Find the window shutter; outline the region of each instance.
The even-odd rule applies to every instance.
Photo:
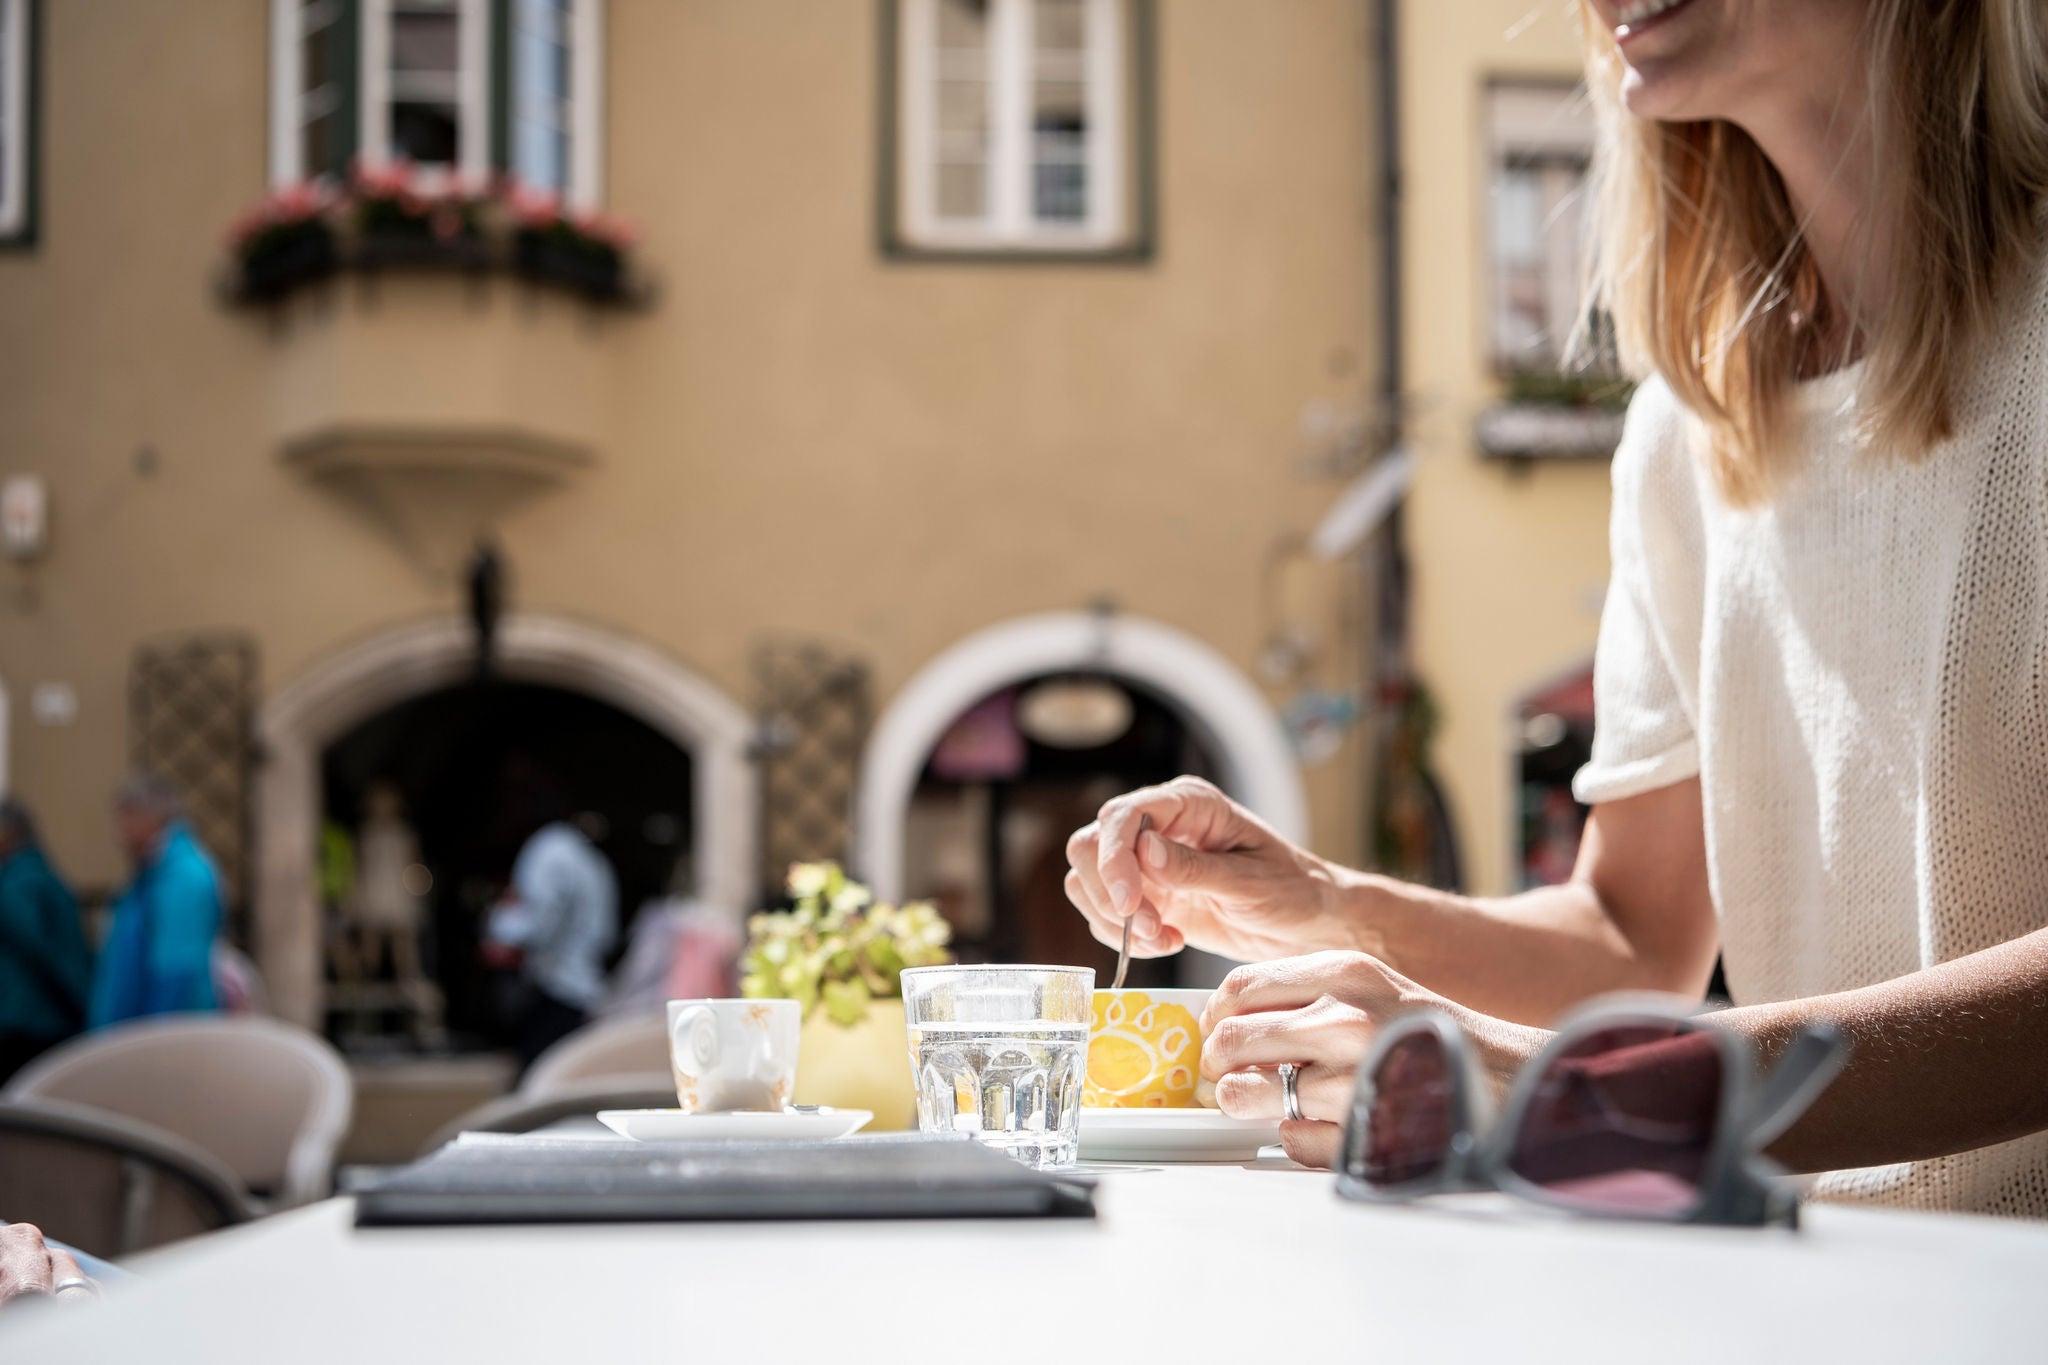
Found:
[[[340,96],[336,136],[333,143],[335,164],[306,168],[307,175],[322,174],[345,177],[360,147],[362,17],[360,0],[340,0],[341,12],[338,22],[337,73]]]
[[[514,78],[512,48],[513,16],[511,12],[511,0],[491,0],[489,8],[490,55],[489,68],[489,163],[494,170],[502,173],[511,170],[511,107]]]

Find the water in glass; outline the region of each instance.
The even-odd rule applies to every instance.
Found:
[[[1036,1168],[1068,1167],[1076,1162],[1094,973],[1088,968],[1009,965],[948,965],[907,969],[902,975],[910,1058],[916,1082],[920,1130],[929,1133],[966,1133]]]
[[[1036,1168],[1072,1166],[1078,1151],[1078,1121],[1089,1029],[1086,1025],[1011,1023],[956,1023],[912,1025],[909,1038],[917,1076],[920,1130],[927,1132],[967,1132]]]

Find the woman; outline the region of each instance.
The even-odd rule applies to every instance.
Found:
[[[1594,808],[1571,882],[1503,901],[1456,898],[1341,869],[1289,845],[1205,784],[1184,780],[1115,799],[1070,844],[1069,894],[1109,944],[1131,917],[1133,952],[1158,956],[1188,944],[1248,960],[1211,1004],[1205,1062],[1230,1113],[1279,1116],[1273,1064],[1302,1063],[1301,1119],[1281,1129],[1296,1159],[1328,1165],[1358,1062],[1379,1023],[1414,1004],[1451,1002],[1500,1078],[1541,1045],[1544,1024],[1584,996],[1627,987],[1701,994],[1719,950],[1737,1006],[1720,1017],[1771,1056],[1802,1020],[1833,1019],[1855,1045],[1847,1071],[1772,1152],[1797,1170],[1824,1171],[1823,1194],[1903,1205],[2048,1217],[2048,729],[2048,281],[2041,205],[2048,186],[2048,7],[2040,0],[1587,0],[1588,78],[1598,117],[1596,286],[1630,367],[1644,375],[1614,467],[1613,571],[1596,662],[1599,729],[1577,793]]]

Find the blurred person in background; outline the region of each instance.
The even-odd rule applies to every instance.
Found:
[[[216,866],[182,818],[177,792],[161,778],[140,774],[124,782],[114,794],[114,821],[118,840],[134,871],[133,880],[117,899],[93,983],[89,1021],[96,1028],[158,1014],[214,1010],[219,1006],[213,973],[214,948],[223,923],[223,898]]]
[[[532,802],[539,826],[524,842],[514,863],[509,890],[489,916],[484,945],[486,961],[519,974],[511,1025],[522,1069],[548,1047],[588,1021],[606,993],[604,962],[617,934],[617,883],[609,862],[585,833],[569,819],[567,807],[551,789],[542,788]]]
[[[1207,1008],[1203,1062],[1223,1110],[1251,1118],[1283,1114],[1282,1063],[1298,1065],[1301,1116],[1280,1128],[1292,1156],[1328,1166],[1361,1060],[1383,1021],[1439,1001],[1458,1017],[1498,1086],[1532,1055],[1561,1011],[1604,991],[1653,988],[1700,1000],[1719,951],[1735,1006],[1715,1016],[1771,1060],[1810,1021],[1834,1024],[1853,1045],[1846,1070],[1770,1151],[1834,1199],[2045,1218],[2048,1211],[2048,455],[2048,4],[2034,0],[1582,0],[1589,88],[1598,126],[1593,201],[1595,302],[1640,379],[1613,467],[1612,572],[1596,653],[1597,731],[1575,791],[1593,809],[1569,880],[1509,899],[1460,897],[1341,867],[1291,844],[1209,784],[1188,778],[1114,799],[1070,841],[1068,891],[1102,941],[1151,957],[1192,945],[1243,960]]]
[[[597,1013],[605,1017],[659,1012],[667,1000],[731,997],[737,993],[737,963],[746,945],[744,915],[730,907],[708,903],[693,895],[693,859],[685,852],[674,864],[667,896],[645,903],[633,920],[628,949],[614,973],[610,990]]]
[[[0,1085],[38,1054],[78,1032],[84,1025],[91,970],[91,955],[76,899],[44,855],[31,814],[18,800],[0,800]]]

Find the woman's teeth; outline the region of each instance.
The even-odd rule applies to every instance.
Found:
[[[1651,19],[1687,3],[1687,0],[1633,0],[1619,8],[1618,17],[1620,26],[1633,27],[1647,22]]]

